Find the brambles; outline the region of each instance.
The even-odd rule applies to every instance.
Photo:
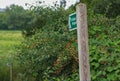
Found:
[[[79,80],[78,71],[78,61],[77,36],[76,31],[69,32],[67,26],[68,28],[68,24],[67,22],[69,13],[75,11],[71,9],[65,10],[62,8],[53,9],[53,10],[49,8],[42,8],[41,10],[37,12],[37,16],[36,14],[37,19],[34,21],[30,31],[31,31],[35,30],[34,34],[33,34],[29,36],[26,35],[25,40],[22,45],[19,52],[18,53],[18,57],[22,67],[24,68],[22,72],[25,76],[23,76],[24,79],[36,81],[60,81],[64,80],[69,81],[75,81]],[[120,43],[119,38],[120,36],[119,31],[120,33],[119,21],[119,17],[112,19],[107,18],[103,15],[98,14],[94,14],[90,9],[88,13],[89,42],[90,65],[91,69],[91,77],[92,81],[120,81],[119,76],[120,72],[119,70],[120,66],[118,61],[120,57],[119,53],[120,53],[119,45]],[[40,21],[44,21],[44,24],[37,23]],[[40,11],[44,11],[44,13],[42,12]],[[47,20],[50,19],[49,21]]]

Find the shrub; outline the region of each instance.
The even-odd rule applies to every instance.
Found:
[[[73,10],[66,10],[64,11],[68,13],[63,15],[61,11],[58,16],[55,11],[51,12],[56,14],[52,14],[52,17],[48,12],[50,19],[54,16],[54,22],[49,22],[45,20],[45,23],[48,23],[42,26],[42,28],[36,30],[34,35],[25,38],[25,40],[22,45],[20,50],[18,53],[18,57],[20,61],[23,68],[23,70],[22,74],[24,75],[22,81],[62,81],[60,80],[67,81],[76,81],[79,79],[78,72],[78,67],[77,46],[77,40],[76,31],[69,32],[67,28],[67,14]],[[117,59],[120,58],[119,52],[120,54],[120,47],[119,49],[120,41],[119,42],[120,33],[119,20],[120,16],[115,19],[109,19],[102,15],[96,14],[91,13],[93,12],[88,12],[88,16],[89,36],[89,41],[90,57],[91,77],[92,81],[119,81],[120,79],[120,70],[119,72],[120,67],[119,63],[120,63],[119,59]],[[59,12],[59,8],[57,11]]]

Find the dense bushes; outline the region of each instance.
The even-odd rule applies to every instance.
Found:
[[[87,4],[88,8],[91,8],[94,12],[96,14],[100,14],[104,15],[109,18],[114,18],[118,16],[119,16],[120,12],[120,7],[119,9],[120,5],[120,0],[80,0],[80,2],[85,3]]]
[[[39,15],[33,23],[35,23],[35,24],[32,25],[31,30],[27,31],[26,32],[25,36],[31,35],[33,35],[25,38],[26,39],[21,47],[18,57],[22,65],[20,66],[24,67],[23,74],[25,73],[25,76],[28,81],[32,80],[32,79],[36,81],[45,81],[61,79],[66,79],[74,72],[76,72],[78,67],[77,62],[77,55],[76,48],[74,44],[76,44],[76,32],[70,34],[68,30],[67,24],[68,22],[68,17],[67,15],[72,11],[68,10],[64,10],[63,8],[55,9],[57,10],[52,10],[48,8],[46,8],[45,7],[44,12],[40,13],[37,12],[37,16]],[[42,25],[41,23],[43,22],[40,22],[40,25],[36,23],[44,20],[45,23]],[[35,30],[36,32],[34,34],[29,32],[32,30]],[[47,20],[49,19],[50,21]],[[74,65],[72,66],[69,65]],[[41,18],[42,16],[42,20]],[[72,50],[69,50],[70,49]]]
[[[69,64],[73,65],[72,61],[73,62],[75,63],[72,59],[69,52],[66,48],[69,47],[69,44],[66,43],[68,43],[70,39],[68,34],[61,34],[57,32],[49,31],[39,31],[39,33],[35,34],[32,38],[28,38],[22,47],[22,49],[19,53],[19,57],[22,63],[22,67],[24,67],[26,75],[28,78],[28,81],[30,81],[30,78],[31,77],[34,77],[34,80],[39,81],[46,79],[48,80],[52,79],[50,80],[54,79],[50,77],[57,77],[64,74],[64,72],[66,76],[70,74],[71,74],[72,70],[72,66],[69,66]],[[74,48],[70,48],[73,49],[74,52]],[[69,71],[66,70],[70,69],[69,70]],[[31,76],[29,77],[27,76]],[[66,67],[68,68],[65,68]]]
[[[94,15],[91,20],[90,18],[89,35],[89,43],[90,47],[89,45],[90,51],[90,61],[91,71],[91,75],[92,81],[118,81],[120,80],[119,75],[120,73],[119,68],[120,70],[119,60],[118,62],[117,58],[120,58],[119,52],[120,54],[120,49],[119,45],[120,43],[119,38],[120,40],[120,33],[119,35],[120,30],[120,26],[118,26],[119,24],[115,22],[118,22],[119,21],[119,17],[115,19],[111,20],[108,19],[103,16],[99,15],[95,15]]]
[[[30,30],[26,31],[25,32],[25,40],[19,49],[17,57],[20,62],[23,69],[21,72],[22,74],[20,79],[23,81],[78,81],[79,79],[78,72],[77,41],[76,30],[74,31],[69,32],[67,23],[68,21],[68,14],[75,11],[71,9],[65,10],[62,8],[57,8],[53,9],[47,8],[43,8],[39,10],[37,10],[37,11],[35,20],[31,23],[31,25]],[[120,54],[119,56],[120,50],[120,33],[119,35],[120,29],[120,18],[119,16],[113,19],[109,19],[107,18],[103,15],[98,14],[94,14],[91,10],[92,9],[88,9],[88,17],[89,37],[89,43],[90,57],[91,77],[92,81],[119,81],[120,79],[120,60],[119,62]],[[31,31],[35,33],[31,33],[31,32]]]
[[[99,3],[97,4],[96,5],[94,9],[95,13],[104,14],[106,17],[110,18],[114,18],[118,16],[119,16],[120,12],[120,7],[119,9],[120,5],[120,1],[118,0],[98,0],[97,2]]]

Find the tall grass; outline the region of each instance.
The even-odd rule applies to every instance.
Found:
[[[14,46],[19,45],[22,39],[22,36],[20,31],[0,31],[0,57],[3,56],[7,57],[5,56],[9,54],[9,52],[14,51]]]
[[[20,44],[22,40],[22,36],[20,31],[4,31],[0,30],[0,81],[9,81],[9,75],[10,77],[9,73],[10,75],[9,71],[9,67],[6,65],[9,64],[7,63],[14,62],[13,59],[13,57],[16,51],[15,52],[15,47],[20,45]]]

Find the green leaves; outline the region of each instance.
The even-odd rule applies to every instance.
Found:
[[[30,23],[33,16],[31,12],[28,10],[24,10],[23,7],[16,5],[12,4],[14,5],[10,5],[10,7],[8,7],[4,10],[6,11],[2,13],[0,11],[0,19],[1,17],[0,22],[0,29],[4,29],[9,30],[7,29],[14,30],[21,30],[25,28],[27,25],[28,27],[29,22]]]
[[[25,69],[26,70],[22,72],[25,73],[27,78],[34,78],[34,80],[39,81],[39,80],[46,81],[75,81],[79,80],[78,71],[78,58],[77,39],[77,35],[76,31],[69,32],[68,29],[68,23],[67,18],[68,20],[68,13],[73,12],[71,9],[65,10],[62,8],[55,9],[45,8],[40,8],[40,10],[38,6],[35,11],[35,18],[31,24],[30,28],[31,29],[25,32],[31,36],[26,36],[24,41],[21,47],[20,52],[18,52],[18,56],[20,60],[23,65],[22,65]],[[119,46],[120,42],[119,39],[120,36],[119,31],[120,33],[119,24],[119,16],[116,21],[116,19],[109,19],[102,15],[98,14],[93,14],[93,12],[87,12],[89,13],[88,17],[89,39],[90,61],[91,75],[92,81],[119,81],[120,79],[118,78],[120,73],[119,69],[120,69],[119,61],[120,55],[120,51]],[[35,33],[30,33],[33,32]]]

